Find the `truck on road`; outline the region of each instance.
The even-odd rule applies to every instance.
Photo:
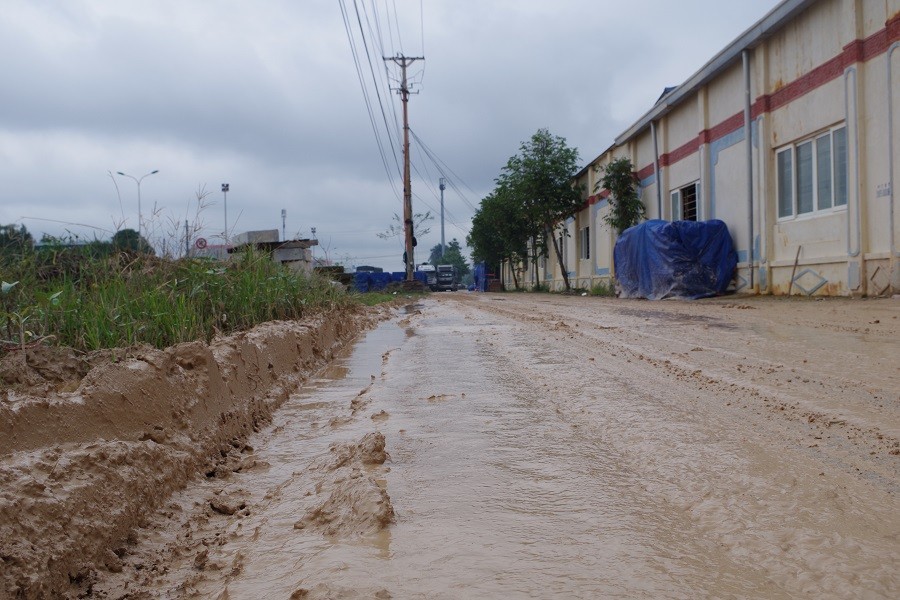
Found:
[[[432,289],[436,291],[442,290],[445,291],[457,291],[459,284],[459,277],[457,267],[454,265],[438,265],[436,268],[436,285]]]
[[[428,263],[423,263],[415,268],[416,270],[424,275],[420,280],[430,289],[434,292],[437,281],[437,272],[435,266]]]

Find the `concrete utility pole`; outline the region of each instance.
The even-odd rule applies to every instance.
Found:
[[[446,250],[445,241],[444,218],[444,191],[446,188],[445,182],[447,181],[443,177],[439,179],[440,199],[440,207],[441,229],[441,253],[442,261]]]
[[[414,228],[411,200],[410,165],[409,152],[408,98],[410,93],[407,81],[407,68],[417,60],[424,60],[424,57],[407,57],[399,54],[395,57],[383,57],[385,61],[393,61],[401,67],[401,85],[398,92],[401,96],[403,108],[404,158],[404,212],[406,267],[406,281],[413,281],[414,262],[413,249]]]

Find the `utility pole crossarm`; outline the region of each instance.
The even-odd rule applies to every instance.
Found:
[[[407,74],[407,68],[417,60],[424,60],[424,57],[407,57],[399,54],[395,57],[382,57],[386,61],[390,60],[401,67],[401,83],[398,93],[400,94],[403,105],[404,163],[404,217],[406,264],[406,281],[414,281],[413,266],[415,262],[413,254],[413,244],[414,230],[411,196],[409,145],[408,102],[410,92],[408,87]]]

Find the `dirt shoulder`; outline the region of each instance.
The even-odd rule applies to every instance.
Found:
[[[129,537],[173,491],[182,488],[199,473],[214,474],[217,469],[239,468],[247,436],[266,422],[291,391],[330,360],[335,351],[387,314],[387,309],[358,309],[331,312],[300,322],[271,322],[242,333],[205,343],[186,343],[162,350],[140,348],[83,356],[60,350],[35,350],[8,356],[0,366],[0,373],[8,385],[0,390],[0,598],[43,598],[72,596],[88,591],[97,570],[121,570],[121,552]]]

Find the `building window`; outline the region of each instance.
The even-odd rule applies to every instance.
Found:
[[[559,250],[560,248],[561,262],[562,264],[568,266],[567,255],[566,241],[566,237],[565,232],[558,237]]]
[[[841,126],[811,138],[797,142],[776,152],[778,218],[788,218],[830,210],[837,207],[846,206],[848,195],[848,173],[846,127]]]
[[[590,259],[590,227],[586,226],[580,230],[580,258],[585,260]]]
[[[680,220],[698,221],[699,186],[696,182],[672,192],[671,193],[672,221]]]

